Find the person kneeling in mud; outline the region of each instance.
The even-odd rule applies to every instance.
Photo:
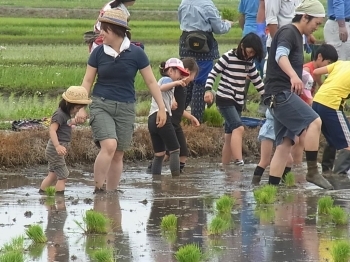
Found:
[[[55,190],[57,194],[64,194],[65,186],[69,172],[66,165],[65,158],[69,144],[71,140],[72,125],[74,125],[76,120],[72,119],[79,110],[92,102],[88,97],[88,94],[85,88],[81,86],[70,86],[62,95],[62,99],[59,104],[59,108],[56,110],[51,118],[51,123],[49,129],[50,138],[47,144],[45,154],[48,161],[48,166],[49,172],[46,178],[43,180],[39,190],[39,194],[45,193],[45,190],[56,182]]]
[[[346,174],[350,166],[350,124],[343,110],[346,101],[350,96],[350,80],[349,76],[350,72],[350,61],[336,61],[338,62],[314,70],[314,76],[317,82],[321,84],[321,86],[315,96],[313,102],[312,107],[318,114],[322,121],[321,131],[325,137],[328,143],[339,151],[334,167],[333,174],[325,176],[336,190],[344,186],[350,187],[350,182]],[[322,84],[321,77],[323,74],[328,74],[327,79]],[[344,182],[348,182],[349,184],[344,184]]]
[[[179,156],[180,146],[176,136],[175,130],[171,122],[171,106],[174,94],[174,90],[176,86],[186,86],[186,80],[182,78],[189,76],[189,72],[185,69],[182,61],[176,58],[171,58],[165,62],[162,62],[160,66],[160,73],[162,77],[158,82],[163,98],[164,103],[166,108],[167,116],[166,122],[164,126],[159,128],[156,122],[158,107],[156,102],[152,97],[152,101],[148,121],[148,127],[154,151],[154,157],[151,168],[152,175],[161,175],[163,160],[167,149],[170,155],[169,159],[171,174],[174,176],[180,176],[180,163]]]

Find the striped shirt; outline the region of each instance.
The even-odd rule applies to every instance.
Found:
[[[208,76],[206,84],[206,90],[211,90],[218,74],[222,74],[221,75],[218,88],[216,95],[216,104],[219,106],[226,106],[235,105],[238,111],[242,110],[244,102],[244,92],[246,77],[248,76],[255,87],[260,94],[264,94],[264,85],[260,76],[256,68],[253,60],[240,60],[236,55],[235,50],[231,50],[227,52],[220,58],[211,71]]]

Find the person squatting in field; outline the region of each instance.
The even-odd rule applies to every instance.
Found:
[[[242,155],[242,143],[244,128],[241,119],[241,115],[244,102],[244,90],[246,77],[248,76],[260,94],[264,94],[264,85],[255,66],[254,59],[261,61],[263,58],[263,46],[259,37],[254,33],[249,33],[241,39],[236,49],[229,50],[221,57],[210,72],[206,84],[206,91],[204,97],[204,102],[211,103],[214,97],[211,91],[213,87],[216,77],[221,73],[218,89],[216,95],[216,104],[225,121],[224,125],[225,133],[225,140],[222,152],[222,164],[227,165],[233,158],[235,165],[244,166],[244,161]]]
[[[160,74],[163,76],[157,81],[161,91],[167,114],[167,118],[163,127],[158,127],[156,123],[157,113],[159,109],[156,101],[152,98],[151,106],[148,118],[148,128],[150,135],[154,152],[154,156],[151,168],[151,175],[161,175],[163,162],[166,151],[166,148],[169,152],[169,165],[172,176],[180,176],[180,158],[179,160],[180,146],[174,128],[171,121],[172,112],[171,109],[175,86],[185,87],[187,83],[185,77],[189,77],[189,72],[184,67],[182,61],[176,58],[169,58],[166,62],[162,62],[160,66]]]
[[[74,116],[80,109],[91,103],[85,88],[81,86],[70,86],[62,95],[62,99],[59,104],[59,108],[56,110],[51,118],[51,122],[49,129],[50,138],[45,151],[45,155],[48,162],[48,166],[49,172],[46,178],[42,182],[38,193],[45,193],[46,189],[55,183],[56,194],[64,194],[65,186],[69,173],[65,160],[71,140],[72,127],[75,123]]]
[[[203,99],[205,90],[205,85],[208,74],[213,67],[213,61],[220,57],[218,47],[218,43],[212,34],[225,34],[229,32],[233,23],[232,21],[222,20],[218,10],[212,0],[182,0],[178,10],[178,19],[180,23],[180,28],[182,32],[179,41],[179,54],[180,58],[191,57],[195,59],[199,67],[199,72],[195,79],[187,88],[186,109],[191,102],[191,113],[201,124],[203,120],[203,114],[205,107],[205,103]]]
[[[95,161],[94,168],[95,193],[104,192],[103,186],[106,180],[106,191],[114,191],[118,188],[123,168],[123,161],[124,151],[130,147],[135,123],[135,88],[134,83],[137,72],[139,71],[156,102],[159,109],[154,120],[159,128],[165,124],[167,118],[166,116],[165,107],[160,90],[150,65],[149,60],[143,49],[131,44],[126,32],[130,29],[127,22],[127,16],[121,9],[112,9],[106,11],[102,16],[98,18],[101,23],[101,33],[103,40],[103,44],[96,47],[89,57],[85,75],[82,84],[90,94],[93,83],[92,98],[92,103],[90,107],[90,123],[92,130],[94,142],[100,149]],[[76,116],[76,122],[85,121],[87,114],[85,110],[81,109]]]
[[[321,127],[322,122],[316,112],[299,97],[303,89],[302,76],[304,56],[303,43],[303,34],[310,35],[316,30],[323,21],[325,16],[325,11],[322,3],[316,0],[305,0],[296,8],[296,14],[291,24],[283,26],[277,31],[273,38],[269,55],[265,83],[265,97],[264,101],[274,118],[274,125],[276,140],[276,149],[270,164],[269,184],[275,185],[279,184],[294,142],[296,136],[300,136],[306,128],[305,149],[307,165],[307,171],[306,180],[319,186],[326,189],[331,189],[334,187],[318,172],[317,159]]]

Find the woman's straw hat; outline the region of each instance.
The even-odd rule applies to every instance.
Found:
[[[86,90],[83,86],[71,86],[62,94],[62,98],[66,101],[73,104],[80,104],[84,105],[91,104],[92,100],[88,98],[88,94]]]
[[[127,30],[131,30],[129,29],[127,20],[128,18],[126,14],[122,10],[118,9],[112,9],[105,11],[98,19],[99,22],[103,22],[112,24],[120,26],[126,28]]]

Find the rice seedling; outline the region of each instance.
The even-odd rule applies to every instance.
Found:
[[[335,206],[330,209],[330,214],[333,222],[337,225],[346,225],[348,222],[348,215],[346,211],[342,208],[339,206]]]
[[[16,237],[10,240],[10,242],[4,244],[2,248],[1,247],[1,251],[5,253],[8,252],[17,251],[21,251],[25,248],[23,247],[24,241],[24,237],[22,236],[18,236],[20,237]]]
[[[51,197],[54,196],[55,196],[56,190],[54,186],[49,186],[51,187],[46,188],[45,192],[47,196]]]
[[[222,195],[215,203],[216,209],[218,212],[219,213],[231,213],[233,207],[235,203],[235,199],[230,196],[226,195]]]
[[[206,108],[203,114],[203,120],[208,126],[217,127],[222,127],[223,122],[224,124],[224,120],[223,118],[218,110],[215,105],[214,105],[209,108]]]
[[[0,255],[0,262],[24,262],[24,255],[23,251],[17,250],[16,251],[12,251],[6,252]]]
[[[295,177],[293,173],[292,172],[288,172],[284,178],[283,180],[284,184],[288,187],[292,187],[295,186]]]
[[[35,243],[46,243],[47,241],[47,239],[45,235],[41,226],[37,224],[33,225],[30,225],[28,229],[26,230],[26,234],[29,238],[30,239]]]
[[[266,185],[258,189],[254,190],[254,197],[257,202],[257,204],[271,204],[275,202],[276,198],[277,191],[277,187],[276,187],[272,185]]]
[[[98,250],[93,253],[93,257],[96,262],[114,262],[114,256],[113,249],[111,248],[104,248],[99,250]]]
[[[260,207],[262,206],[257,206],[254,212],[255,216],[259,218],[262,223],[270,223],[274,221],[275,215],[275,211],[274,206],[268,206]]]
[[[83,218],[83,225],[77,221],[73,221],[83,230],[88,234],[106,234],[107,232],[108,218],[103,214],[99,212],[92,210],[87,210],[84,215]]]
[[[177,229],[177,218],[174,214],[170,214],[165,216],[164,216],[161,221],[161,229],[164,231],[176,231]]]
[[[324,196],[319,199],[317,204],[318,206],[318,214],[321,214],[326,215],[330,214],[330,211],[333,206],[333,203],[334,201],[331,196]]]
[[[331,255],[333,259],[334,262],[346,262],[350,260],[350,244],[348,241],[344,240],[337,240],[336,242],[335,240],[331,248]]]
[[[209,235],[220,235],[229,229],[230,229],[231,225],[230,226],[230,221],[226,220],[219,216],[215,216],[209,225],[208,232]]]
[[[175,259],[179,262],[199,262],[202,260],[203,256],[203,254],[201,250],[197,244],[187,244],[187,245],[180,247],[178,251],[175,254]]]

